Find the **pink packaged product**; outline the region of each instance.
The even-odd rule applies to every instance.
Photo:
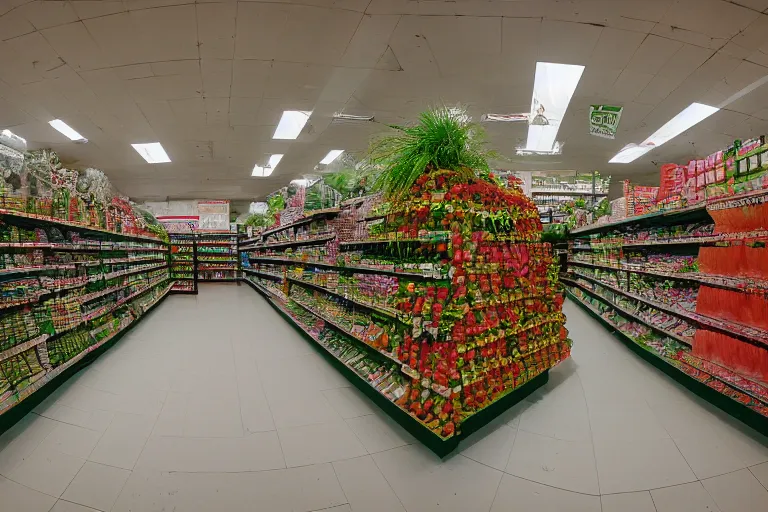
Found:
[[[699,190],[703,189],[706,185],[706,179],[705,160],[696,160],[696,188]]]
[[[715,153],[715,177],[714,182],[719,183],[724,182],[726,178],[725,165],[723,154],[722,150]]]
[[[687,167],[683,167],[685,176],[681,194],[688,204],[693,204],[699,201],[696,183],[696,161],[693,160],[689,162]]]
[[[705,180],[707,184],[711,184],[715,182],[715,163],[716,155],[712,154],[707,156],[705,160]]]

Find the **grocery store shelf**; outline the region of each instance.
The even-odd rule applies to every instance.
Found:
[[[545,189],[541,189],[531,188],[531,194],[536,195],[563,196],[585,196],[592,197],[590,196],[601,197],[607,197],[609,193],[595,191],[595,192],[583,190],[571,190],[553,189],[549,190]]]
[[[390,310],[386,308],[365,302],[359,299],[350,297],[337,291],[309,282],[297,278],[287,277],[288,281],[311,288],[324,293],[338,297],[367,309],[400,321],[402,321],[395,310]]]
[[[15,345],[12,347],[1,352],[0,353],[0,361],[2,361],[21,353],[27,350],[47,341],[50,336],[47,334],[43,334],[35,338],[19,344]]]
[[[334,269],[338,271],[344,271],[387,275],[399,277],[406,277],[414,279],[432,280],[449,279],[445,276],[439,278],[419,273],[380,269],[375,267],[357,266],[342,266],[319,262],[305,261],[289,258],[279,258],[264,256],[249,257],[250,261],[259,261],[292,265],[304,265],[319,268],[323,268]]]
[[[262,249],[274,249],[284,247],[307,245],[312,245],[325,243],[337,237],[334,233],[301,240],[292,240],[277,242],[258,244],[245,247],[245,246],[240,247],[240,250],[244,251],[248,251]]]
[[[160,244],[164,244],[164,242],[156,237],[116,232],[100,228],[46,216],[15,211],[12,210],[0,209],[0,217],[10,217],[16,220],[33,223],[50,224],[70,227],[82,231],[102,235],[107,235],[129,239],[153,242]]]
[[[331,208],[313,213],[301,219],[288,224],[267,230],[256,237],[244,240],[240,243],[244,245],[259,241],[266,237],[275,233],[310,223],[318,219],[337,215],[340,211],[340,208]]]
[[[621,226],[632,225],[657,225],[684,224],[702,220],[710,219],[709,215],[706,210],[706,205],[702,203],[689,207],[680,209],[654,212],[642,215],[629,217],[618,221],[601,224],[594,224],[570,230],[570,235],[585,235],[613,229]]]
[[[565,283],[579,288],[593,296],[618,312],[635,320],[647,326],[653,330],[678,341],[688,346],[693,346],[693,339],[684,337],[656,326],[651,322],[645,319],[637,313],[626,309],[614,303],[578,281],[561,277],[560,280]]]
[[[244,268],[243,271],[251,274],[258,275],[274,279],[283,280],[285,276],[278,274],[276,274],[255,269],[249,268]]]

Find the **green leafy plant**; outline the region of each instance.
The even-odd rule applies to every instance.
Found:
[[[485,173],[489,172],[488,158],[492,157],[493,153],[485,149],[485,134],[480,126],[469,122],[467,116],[456,109],[441,107],[422,112],[417,125],[404,127],[391,126],[397,133],[385,136],[372,144],[369,151],[371,164],[382,169],[375,183],[375,188],[383,191],[387,197],[397,199],[403,196],[411,187],[417,178],[427,169],[448,169],[469,174],[473,176],[475,172]]]
[[[259,213],[254,213],[247,218],[243,224],[247,227],[250,226],[254,228],[263,228],[271,226],[274,222],[274,217],[267,214]]]

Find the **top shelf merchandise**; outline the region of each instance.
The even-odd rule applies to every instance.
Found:
[[[196,238],[195,234],[170,233],[170,277],[174,282],[171,292],[176,293],[198,294],[196,266],[197,266],[197,249]]]
[[[236,233],[197,233],[196,238],[196,276],[198,281],[235,281],[239,279],[238,249],[238,237]]]
[[[345,373],[366,382],[364,386],[380,405],[402,423],[442,456],[455,447],[458,440],[501,411],[519,388],[533,389],[546,380],[546,371],[571,353],[562,315],[557,270],[549,244],[539,242],[542,227],[533,203],[518,188],[504,189],[490,182],[449,171],[440,171],[422,175],[407,198],[383,215],[370,214],[379,197],[368,197],[344,204],[340,212],[298,220],[289,229],[269,230],[259,237],[245,240],[240,247],[244,278],[325,349]]]
[[[710,400],[759,430],[768,428],[768,272],[766,246],[768,239],[768,189],[737,196],[714,199],[686,208],[631,217],[622,221],[573,231],[570,243],[568,274],[563,278],[575,298],[609,326],[653,355],[652,361],[679,379],[684,374],[710,388]]]

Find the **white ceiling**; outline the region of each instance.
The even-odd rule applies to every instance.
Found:
[[[270,1],[116,0],[0,0],[0,125],[27,139],[32,147],[53,147],[69,165],[101,167],[120,190],[136,199],[212,198],[255,199],[312,170],[331,148],[363,152],[371,136],[386,129],[378,124],[329,124],[334,112],[375,116],[380,123],[403,123],[431,104],[465,104],[475,120],[484,112],[511,113],[529,111],[536,61],[586,65],[557,138],[565,143],[562,155],[543,158],[515,157],[515,147],[526,139],[526,124],[486,124],[492,146],[512,160],[499,165],[520,170],[545,169],[599,170],[616,178],[655,180],[658,162],[685,161],[693,155],[704,156],[740,138],[768,132],[768,86],[758,87],[687,132],[629,165],[606,163],[625,143],[640,142],[694,100],[717,106],[768,74],[768,0],[274,0]],[[616,141],[588,135],[587,111],[591,103],[625,106]],[[283,109],[314,111],[307,126],[295,142],[270,139]],[[129,144],[161,141],[174,163],[147,165]],[[274,152],[286,155],[270,178],[250,178],[251,168]],[[74,144],[46,124],[55,117],[63,120],[91,141],[85,145]]]

